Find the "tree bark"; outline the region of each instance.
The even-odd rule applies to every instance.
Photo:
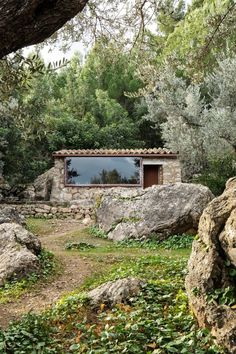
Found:
[[[69,20],[82,11],[89,0],[0,0],[0,58],[8,54],[26,46],[39,43],[49,37]]]

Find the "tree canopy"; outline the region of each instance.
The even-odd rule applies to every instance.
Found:
[[[1,127],[0,133],[1,161],[0,169],[4,167],[4,173],[11,182],[29,182],[51,165],[51,151],[63,148],[123,148],[165,146],[180,151],[180,158],[184,165],[185,176],[188,180],[208,169],[212,160],[220,158],[220,152],[228,156],[235,150],[234,131],[234,115],[233,100],[225,94],[234,95],[234,90],[235,30],[235,16],[236,6],[233,0],[216,1],[195,0],[188,7],[184,0],[172,0],[148,1],[134,0],[127,2],[91,0],[77,2],[77,9],[72,9],[77,16],[67,12],[67,18],[74,17],[63,28],[49,39],[50,44],[59,38],[61,45],[80,39],[83,33],[88,41],[93,37],[95,41],[84,60],[79,53],[57,70],[53,66],[47,67],[42,58],[34,54],[24,59],[20,51],[0,61],[1,99],[0,113]],[[39,13],[52,18],[51,13],[55,4],[40,1]],[[25,37],[15,47],[9,43],[8,52],[30,43],[29,37]],[[37,22],[41,17],[30,18],[26,16],[25,26],[31,20]],[[34,15],[39,3],[34,1],[32,10]],[[8,34],[18,38],[13,28]],[[58,11],[64,1],[57,1]],[[49,29],[43,33],[45,38],[49,35]],[[35,42],[40,41],[35,32]],[[6,54],[4,43],[2,55]],[[23,3],[18,3],[18,11]]]

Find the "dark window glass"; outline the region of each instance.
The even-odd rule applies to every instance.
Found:
[[[132,157],[66,157],[66,184],[79,185],[109,184],[115,185],[120,184],[140,184],[140,158]]]

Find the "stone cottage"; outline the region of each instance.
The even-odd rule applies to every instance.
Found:
[[[167,184],[181,182],[181,169],[178,155],[166,149],[160,148],[152,149],[120,149],[76,150],[61,150],[54,153],[55,165],[53,169],[53,177],[50,195],[50,200],[54,202],[70,202],[74,200],[85,199],[99,192],[113,188],[125,190],[130,189],[141,189],[160,184]]]

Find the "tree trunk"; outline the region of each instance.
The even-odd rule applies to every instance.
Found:
[[[0,58],[25,46],[39,43],[49,37],[69,20],[82,11],[89,0],[0,0]]]

